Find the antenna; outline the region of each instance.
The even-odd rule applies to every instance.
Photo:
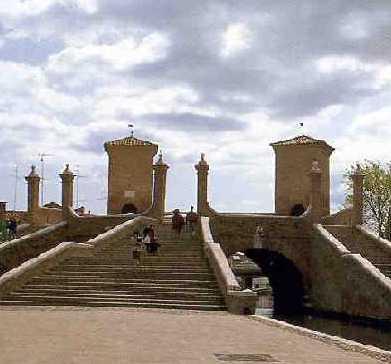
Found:
[[[79,178],[87,178],[87,176],[82,175],[78,174],[80,173],[80,168],[79,170],[80,165],[76,165],[75,173],[76,183],[76,208],[79,208],[79,202],[85,201],[87,200],[80,200],[79,195],[80,188],[79,187]]]
[[[50,156],[54,156],[51,154],[43,153],[39,153],[40,160],[41,166],[41,206],[45,205],[44,204],[44,190],[45,184],[44,186],[45,181],[44,174],[44,158]]]
[[[15,165],[15,178],[14,195],[14,205],[13,210],[16,211],[17,197],[17,193],[18,179],[19,175],[18,177],[18,165]]]

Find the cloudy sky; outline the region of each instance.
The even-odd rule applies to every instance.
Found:
[[[102,145],[104,141],[128,135],[128,121],[135,123],[135,135],[158,143],[171,167],[169,171],[168,207],[185,207],[194,202],[196,181],[193,165],[204,151],[211,166],[211,186],[210,199],[214,207],[222,211],[273,211],[274,159],[268,143],[304,133],[326,140],[337,149],[332,158],[333,190],[333,206],[337,207],[343,201],[342,172],[351,163],[365,158],[391,160],[391,2],[387,0],[366,1],[258,0],[0,0],[0,6],[0,198],[14,204],[14,184],[18,180],[16,208],[26,208],[24,176],[32,163],[39,165],[39,153],[52,154],[45,158],[46,201],[60,200],[60,188],[57,173],[67,161],[84,177],[79,179],[80,203],[97,212],[103,212],[105,208],[107,161]],[[297,126],[304,121],[304,131]],[[14,178],[17,165],[19,178]]]

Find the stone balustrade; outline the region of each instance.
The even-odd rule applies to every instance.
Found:
[[[251,314],[255,313],[256,304],[258,297],[256,293],[249,290],[242,291],[238,282],[229,265],[227,258],[219,244],[214,242],[209,223],[209,217],[201,217],[201,234],[205,253],[212,268],[217,278],[220,289],[224,295],[227,307],[229,312],[237,314]]]
[[[348,314],[348,315],[391,320],[391,280],[383,275],[373,264],[359,254],[354,254],[323,227],[315,224],[312,245],[317,254],[312,254],[312,280],[311,301],[314,308],[322,310]]]
[[[17,289],[32,278],[40,273],[57,265],[66,258],[77,256],[89,256],[92,248],[92,246],[84,243],[66,242],[62,242],[55,247],[41,254],[37,257],[29,260],[16,267],[4,274],[0,278],[0,297],[7,294],[12,291]]]
[[[29,259],[36,257],[40,254],[56,246],[67,237],[67,230],[68,232],[67,222],[63,221],[32,233],[4,243],[0,245],[0,274],[18,266]]]

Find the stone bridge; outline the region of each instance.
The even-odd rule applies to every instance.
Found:
[[[303,304],[303,300],[315,309],[351,315],[391,320],[391,243],[377,237],[360,225],[329,225],[312,222],[311,211],[307,211],[302,217],[287,217],[270,214],[220,214],[215,212],[211,219],[211,227],[215,241],[219,243],[227,256],[239,251],[245,252],[248,257],[258,264],[269,278],[273,291],[276,311],[294,311]],[[264,234],[260,244],[255,242],[254,236],[258,226],[262,226]]]

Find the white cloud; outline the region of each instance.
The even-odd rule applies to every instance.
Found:
[[[61,5],[72,8],[77,8],[91,14],[96,12],[98,8],[97,0],[13,0],[11,1],[4,1],[0,2],[0,15],[3,16],[13,18],[29,17],[37,15],[46,11],[53,5]]]
[[[273,153],[268,143],[301,133],[298,123],[303,120],[309,134],[324,139],[337,148],[333,160],[332,175],[338,177],[349,163],[365,157],[387,159],[391,153],[385,141],[390,139],[391,63],[386,30],[380,27],[389,19],[390,6],[376,6],[376,14],[346,2],[340,2],[337,8],[327,4],[327,18],[323,3],[310,3],[309,11],[298,14],[284,1],[213,2],[210,6],[196,2],[170,1],[170,6],[162,6],[163,2],[107,0],[5,0],[0,3],[3,32],[0,42],[0,71],[2,75],[0,107],[0,149],[7,143],[6,156],[0,167],[15,161],[24,166],[36,160],[40,151],[52,152],[53,181],[58,179],[56,174],[66,161],[80,164],[92,187],[87,189],[88,206],[97,207],[96,197],[106,180],[106,161],[100,139],[124,136],[129,118],[136,124],[136,134],[153,139],[165,152],[170,163],[168,200],[170,204],[191,202],[195,188],[195,174],[193,165],[204,151],[211,166],[211,189],[213,205],[228,210],[271,210],[273,202]],[[245,127],[213,129],[212,123],[224,118],[241,123]],[[186,113],[204,117],[207,127],[198,129],[187,124]],[[13,184],[6,171],[0,192]],[[148,121],[147,114],[163,115],[155,124]],[[319,28],[331,30],[320,34],[310,31]],[[42,51],[45,55],[33,61],[34,54]],[[334,190],[340,199],[341,189],[335,185]]]
[[[161,34],[153,33],[143,38],[138,42],[134,39],[124,39],[114,44],[106,45],[93,44],[82,47],[69,47],[57,54],[50,56],[48,66],[48,70],[55,73],[70,73],[76,71],[78,67],[90,67],[94,64],[104,63],[114,70],[119,71],[123,70],[135,65],[145,63],[152,63],[165,57],[169,43],[167,38]]]
[[[15,0],[11,1],[4,1],[0,2],[0,15],[4,16],[15,17],[29,16],[36,15],[45,11],[54,4],[62,3],[62,0]]]
[[[351,56],[341,55],[329,55],[331,56],[326,56],[316,60],[316,64],[317,68],[320,72],[326,73],[330,73],[338,71],[363,72],[369,72],[374,71],[376,65],[365,63],[356,58]]]
[[[232,56],[250,47],[252,39],[252,34],[250,30],[246,24],[240,23],[236,23],[234,24],[230,24],[225,30],[222,36],[221,56],[225,57]]]

